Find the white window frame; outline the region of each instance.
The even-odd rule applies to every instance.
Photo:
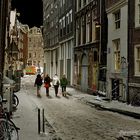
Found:
[[[71,24],[72,20],[72,11],[71,9],[69,13],[70,19],[69,18]]]
[[[140,27],[140,0],[135,0],[135,27]]]
[[[62,19],[59,20],[60,28],[61,30],[62,28]]]
[[[63,28],[65,28],[66,27],[65,18],[64,16],[63,18]]]
[[[114,26],[116,30],[119,29],[120,29],[121,22],[120,24],[121,20],[121,11],[119,10],[120,11],[116,11],[114,14]],[[118,15],[119,15],[119,16],[118,17]]]
[[[67,20],[67,24],[69,24],[70,20],[69,19],[69,13],[67,13],[66,16]]]
[[[135,76],[140,76],[140,43],[139,45],[135,45],[134,49],[135,48],[134,54],[134,58],[135,64],[134,62],[135,68]],[[139,55],[138,52],[138,48],[139,50]],[[138,69],[139,69],[139,70],[138,71]]]

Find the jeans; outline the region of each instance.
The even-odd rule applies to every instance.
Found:
[[[58,93],[58,88],[59,86],[58,85],[54,85],[55,93],[56,97]]]
[[[46,95],[49,95],[49,88],[46,88]]]
[[[66,86],[62,86],[61,89],[62,87],[62,94],[65,90],[66,93]]]

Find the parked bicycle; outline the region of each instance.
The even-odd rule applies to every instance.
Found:
[[[19,128],[17,127],[16,126],[10,118],[11,117],[9,113],[6,112],[3,107],[3,103],[7,102],[7,101],[6,99],[2,99],[2,97],[0,97],[0,140],[19,140],[18,132]]]
[[[16,108],[18,106],[19,102],[19,100],[16,94],[13,92],[12,98],[14,107]]]

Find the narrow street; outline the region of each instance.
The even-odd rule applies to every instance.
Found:
[[[36,88],[33,86],[34,82],[35,76],[26,76],[22,79],[21,90],[15,94],[19,97],[20,103],[16,112],[14,113],[13,118],[14,121],[17,126],[20,127],[19,135],[21,140],[27,140],[31,139],[38,140],[49,140],[53,139],[72,140],[116,140],[118,136],[124,133],[136,133],[140,132],[140,121],[136,119],[118,114],[106,111],[96,109],[88,105],[87,105],[80,101],[76,97],[72,96],[67,96],[67,98],[63,97],[60,93],[59,97],[55,97],[54,90],[52,86],[50,89],[50,98],[45,96],[45,89],[42,85],[41,93],[42,97],[38,98],[36,95]],[[46,121],[45,134],[38,135],[37,122],[38,112],[38,108],[43,109],[44,107],[45,117]]]

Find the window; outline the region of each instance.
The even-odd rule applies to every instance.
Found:
[[[135,0],[135,27],[139,27],[140,25],[140,0]]]
[[[78,7],[78,9],[81,9],[81,0],[77,1],[79,2]]]
[[[86,0],[83,0],[83,4],[86,5]]]
[[[29,60],[28,63],[29,66],[32,65],[32,61]]]
[[[66,24],[65,23],[65,17],[63,17],[63,28],[64,28]]]
[[[69,24],[69,13],[66,14],[67,24]]]
[[[119,39],[114,41],[113,40],[114,48],[114,60],[115,64],[114,62],[115,66],[114,64],[115,70],[117,73],[120,69],[120,40]]]
[[[68,41],[68,57],[70,60],[71,56],[71,41]]]
[[[114,20],[115,24],[115,29],[119,29],[120,27],[120,11],[116,11],[118,12],[114,13],[114,19],[115,21]]]
[[[40,33],[40,29],[37,29],[37,33]]]
[[[71,24],[72,21],[72,10],[70,10],[69,15],[69,20]]]
[[[63,26],[63,35],[67,34],[66,33],[66,20],[64,16],[63,19],[63,24],[62,22]]]
[[[36,52],[34,52],[34,57],[36,57]]]
[[[32,56],[31,52],[30,54],[29,52],[29,58],[33,57]]]
[[[69,19],[70,25],[69,26],[71,32],[72,30],[73,25],[73,21],[72,17],[73,19],[72,14],[72,10],[70,10],[69,13]]]
[[[90,13],[87,13],[86,18],[86,41],[87,43],[90,42],[90,15],[91,17]]]
[[[97,17],[97,9],[93,9],[92,14],[92,18],[94,21]]]
[[[62,44],[61,51],[61,59],[65,58],[64,57],[64,44]]]
[[[74,54],[74,62],[77,62],[77,54]]]
[[[61,20],[60,18],[59,23],[60,29],[59,27],[60,31],[60,37],[62,37],[62,18]]]
[[[29,38],[29,42],[31,42],[31,38]]]
[[[76,39],[77,45],[80,45],[81,43],[81,28],[80,30],[81,26],[81,19],[79,19],[77,20],[76,29]]]
[[[60,6],[61,8],[63,4],[63,0],[60,0]]]
[[[81,20],[82,18],[82,27],[81,31],[82,37],[82,43],[85,44],[86,42],[86,36],[85,38],[86,30],[86,25],[85,21],[86,23],[85,17],[86,19],[85,15],[83,16],[82,16]]]
[[[36,65],[36,61],[33,61],[33,65]]]
[[[69,33],[69,13],[67,13],[66,16],[66,21],[67,29],[67,33]]]
[[[135,75],[139,75],[140,77],[140,45],[137,45],[135,48],[135,56],[134,54],[135,58]]]

